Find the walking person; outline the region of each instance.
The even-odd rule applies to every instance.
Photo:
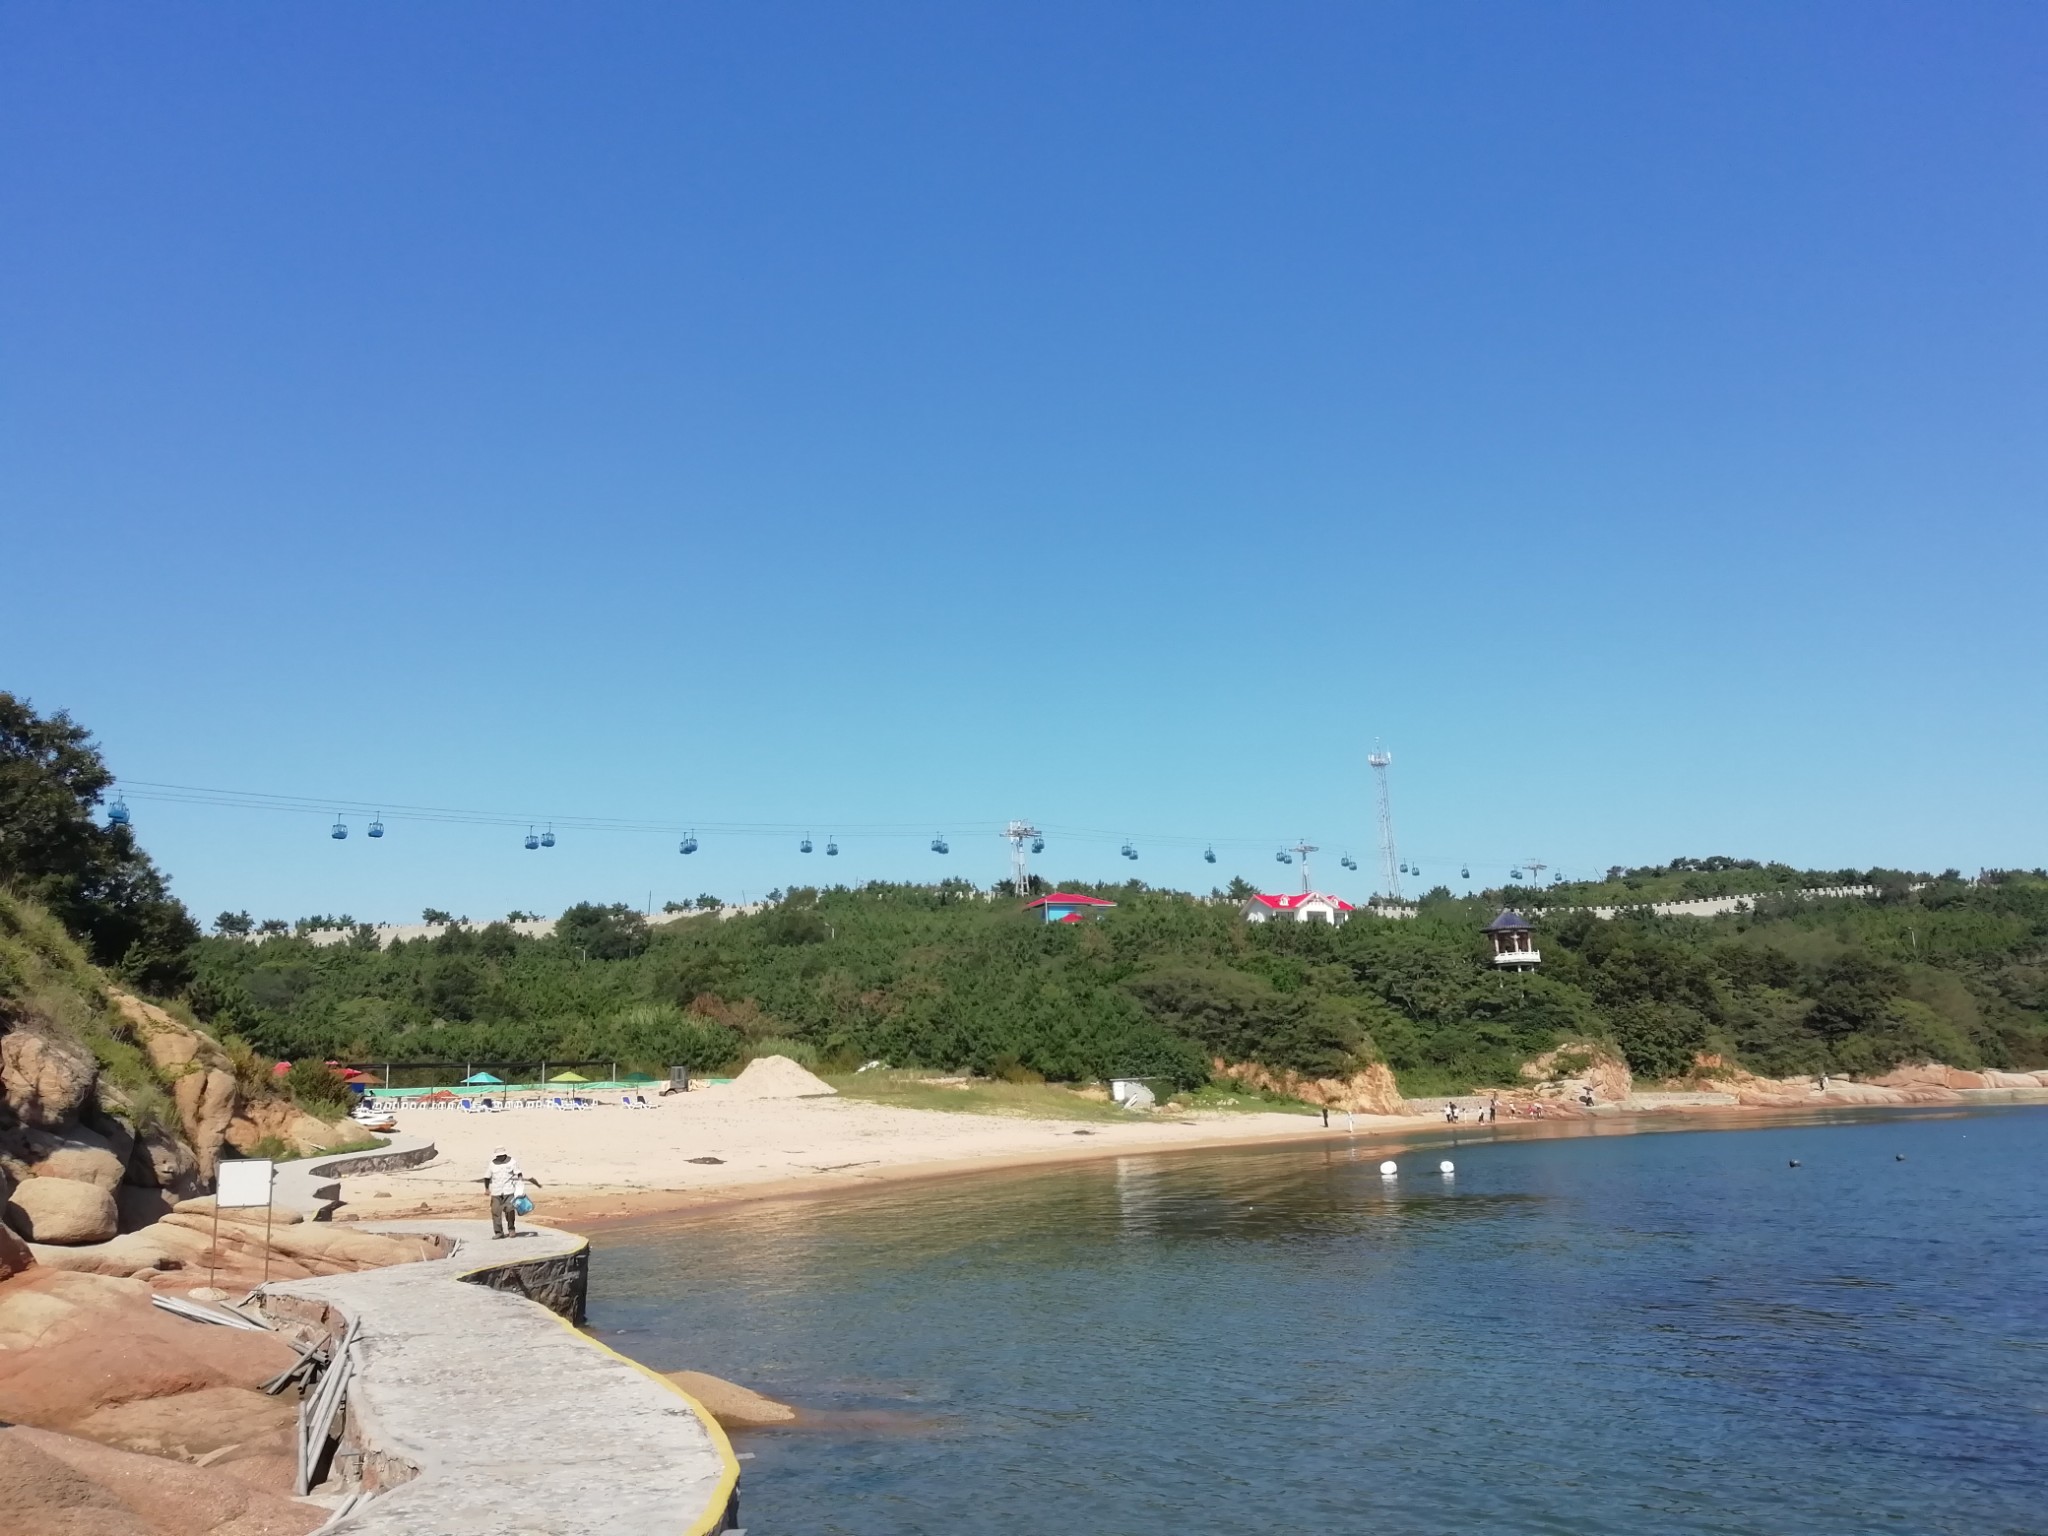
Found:
[[[519,1201],[525,1197],[527,1184],[540,1187],[540,1180],[528,1178],[506,1147],[495,1148],[482,1181],[489,1199],[494,1239],[515,1236]]]

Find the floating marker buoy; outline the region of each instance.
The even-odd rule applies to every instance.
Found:
[[[1800,1160],[1794,1159],[1788,1161],[1788,1166],[1792,1168],[1797,1168],[1801,1166]]]
[[[1390,1159],[1382,1162],[1379,1166],[1379,1171],[1383,1176],[1392,1177],[1398,1173],[1398,1164]]]
[[[1905,1154],[1895,1154],[1895,1161],[1902,1162],[1906,1160]]]
[[[1439,1168],[1440,1173],[1446,1176],[1452,1176],[1455,1172],[1455,1164],[1449,1160],[1440,1161]]]

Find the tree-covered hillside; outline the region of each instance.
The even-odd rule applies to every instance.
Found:
[[[1493,903],[1433,897],[1413,920],[1360,916],[1342,928],[1243,923],[1234,904],[1131,886],[1098,889],[1120,905],[1095,922],[1046,926],[1011,897],[960,885],[795,892],[771,911],[731,919],[706,914],[651,928],[626,908],[574,908],[551,939],[522,939],[500,924],[378,950],[367,936],[325,949],[298,937],[214,937],[200,944],[192,1000],[203,1016],[274,1054],[400,1060],[618,1059],[640,1067],[729,1065],[772,1038],[829,1064],[867,1061],[1076,1080],[1131,1073],[1200,1082],[1216,1057],[1326,1075],[1384,1058],[1415,1093],[1513,1079],[1519,1063],[1565,1040],[1609,1040],[1646,1076],[1684,1075],[1704,1053],[1769,1074],[1821,1069],[1872,1074],[1907,1059],[2015,1067],[2048,1067],[2048,879],[2035,874],[1892,884],[1878,900],[1763,899],[1757,912],[1718,919],[1560,915],[1541,923],[1542,972],[1524,979],[1495,974],[1480,932]]]

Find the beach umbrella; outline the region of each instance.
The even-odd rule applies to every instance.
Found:
[[[558,1083],[584,1083],[591,1080],[575,1071],[571,1070],[558,1074],[548,1081]]]
[[[288,1061],[281,1061],[274,1063],[272,1070],[274,1076],[283,1076],[289,1072],[292,1064]]]
[[[486,1071],[479,1071],[462,1080],[464,1085],[472,1085],[491,1084],[502,1085],[504,1080]]]

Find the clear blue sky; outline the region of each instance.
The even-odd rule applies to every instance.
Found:
[[[1372,887],[1369,744],[1393,748],[1397,827],[1431,883],[1462,859],[1484,881],[1533,856],[1568,872],[1717,851],[1824,865],[2048,864],[2044,485],[2048,485],[2048,8],[2030,4],[554,4],[66,4],[0,11],[0,514],[5,521],[0,683],[90,724],[123,778],[352,801],[679,823],[775,823],[841,837],[834,865],[777,837],[712,836],[686,861],[668,833],[576,833],[535,854],[513,829],[396,821],[382,842],[329,840],[324,818],[134,800],[141,837],[196,908],[389,917],[762,890],[809,878],[997,877],[1006,816],[1058,827],[1044,872],[1204,887],[1235,873],[1284,882],[1269,848],[1303,834],[1325,846],[1317,882],[1359,897]]]

